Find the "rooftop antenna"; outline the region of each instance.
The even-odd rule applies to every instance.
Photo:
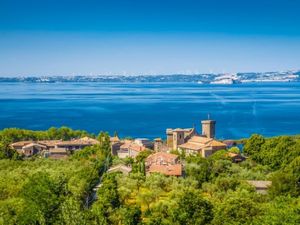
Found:
[[[207,117],[208,115],[208,120],[210,120],[210,113],[208,113],[208,114]]]

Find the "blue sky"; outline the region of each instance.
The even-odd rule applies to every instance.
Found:
[[[261,71],[296,69],[300,69],[300,19],[299,14],[300,0],[254,0],[250,1],[222,0],[197,1],[193,0],[126,0],[120,1],[112,0],[106,1],[80,0],[29,0],[25,1],[7,0],[0,0],[0,76],[33,75],[116,74],[142,74],[216,72]]]

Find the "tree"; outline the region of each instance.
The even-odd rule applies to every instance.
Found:
[[[287,167],[279,171],[275,172],[271,178],[272,182],[272,184],[269,190],[269,194],[274,197],[278,195],[288,195],[296,197],[300,196],[300,156],[296,158],[287,166]]]
[[[105,155],[111,157],[111,152],[110,141],[110,137],[108,133],[106,132],[100,132],[97,139],[98,139],[100,144],[99,144],[101,148],[101,149]]]
[[[136,225],[140,224],[141,220],[141,209],[137,206],[128,206],[127,205],[120,207],[117,211],[117,215],[114,216],[115,224],[130,225]]]
[[[257,159],[256,154],[260,152],[262,146],[265,142],[265,140],[263,136],[257,134],[253,134],[246,142],[243,149],[243,152],[251,156],[253,156],[253,159]]]
[[[265,204],[263,212],[263,215],[259,217],[254,220],[254,224],[262,224],[283,225],[281,224],[287,225],[291,225],[300,224],[300,212],[299,214],[300,206],[300,199],[294,198],[289,197],[291,196],[279,196],[281,197],[277,197],[273,200]]]
[[[0,224],[11,225],[19,224],[17,225],[38,224],[45,224],[46,222],[42,213],[37,205],[33,204],[31,204],[22,198],[11,198],[4,200],[0,201]]]
[[[55,217],[58,215],[60,202],[61,204],[62,197],[66,195],[65,182],[60,182],[56,183],[47,173],[43,172],[38,172],[29,178],[28,182],[24,186],[21,195],[27,202],[39,208],[45,219],[48,223],[54,222],[57,218]]]
[[[187,163],[185,168],[186,176],[189,177],[190,177],[194,179],[198,182],[198,187],[201,187],[203,183],[209,180],[210,174],[210,166],[208,160],[204,158],[197,156],[190,156],[186,159]]]
[[[208,201],[203,199],[200,192],[193,190],[185,190],[179,197],[177,200],[177,206],[172,209],[172,211],[171,216],[174,222],[179,224],[194,225],[196,224],[199,225],[209,224],[213,218],[213,215],[212,206]]]
[[[254,200],[252,196],[246,192],[242,191],[243,192],[237,192],[227,195],[224,200],[220,203],[216,205],[216,207],[212,224],[217,225],[236,225],[249,224],[253,224],[252,221],[260,215],[262,211]]]
[[[0,143],[0,159],[16,159],[20,158],[18,154],[15,150],[11,148],[9,142],[7,138],[3,138],[3,139]]]
[[[81,209],[80,204],[80,202],[75,199],[76,198],[68,197],[61,205],[61,211],[59,219],[60,223],[60,224],[71,225],[81,225],[88,224],[87,219],[86,221],[85,211]]]
[[[238,154],[240,153],[240,149],[237,147],[232,147],[227,151],[230,152]]]

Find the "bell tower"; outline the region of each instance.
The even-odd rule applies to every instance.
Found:
[[[177,129],[173,130],[173,150],[177,150],[179,145],[184,144],[184,130],[180,129]]]
[[[201,121],[202,127],[202,135],[206,136],[208,138],[214,138],[215,136],[215,127],[216,121],[214,120],[210,120],[208,116],[208,120],[203,120]]]

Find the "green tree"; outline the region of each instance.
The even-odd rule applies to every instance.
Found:
[[[220,203],[216,205],[216,207],[212,224],[217,225],[236,225],[249,224],[253,224],[252,221],[258,217],[262,211],[261,209],[253,197],[246,192],[242,191],[243,192],[238,192],[227,195],[224,200]]]
[[[201,187],[203,183],[208,181],[210,177],[210,169],[211,171],[210,165],[207,159],[197,156],[190,156],[186,159],[187,163],[185,167],[186,176],[195,179],[198,183],[198,187]]]
[[[125,205],[125,206],[120,207],[116,212],[111,219],[113,223],[113,224],[132,225],[137,225],[141,223],[141,209],[137,206],[130,206]]]
[[[18,155],[18,154],[15,150],[10,147],[10,144],[7,138],[3,138],[1,142],[0,143],[0,159],[16,159],[21,158]]]
[[[243,152],[249,155],[254,157],[255,160],[257,158],[255,157],[260,151],[262,146],[265,142],[265,138],[262,136],[257,134],[253,134],[246,142],[243,149]]]
[[[291,225],[300,224],[300,199],[298,198],[292,198],[289,196],[279,196],[281,197],[277,197],[273,200],[265,204],[263,208],[263,215],[259,217],[254,220],[254,224],[259,224],[286,225]]]
[[[213,218],[213,216],[212,205],[206,200],[201,197],[201,193],[197,191],[193,190],[186,190],[181,194],[177,200],[177,206],[172,209],[172,211],[171,216],[174,222],[180,224],[193,225],[195,224],[200,225],[209,224]]]
[[[24,185],[22,190],[21,195],[28,203],[35,205],[39,208],[44,217],[47,224],[51,224],[57,219],[56,216],[58,215],[59,209],[60,204],[63,198],[66,194],[65,182],[55,182],[47,173],[43,172],[38,172],[29,178],[28,182]]]
[[[59,219],[59,224],[72,225],[81,225],[88,224],[87,217],[86,219],[85,211],[81,208],[80,204],[81,205],[79,201],[74,198],[70,197],[69,196],[61,205],[61,211]]]
[[[287,166],[287,167],[279,171],[275,172],[271,178],[272,182],[272,184],[270,188],[269,189],[269,194],[274,197],[278,195],[290,195],[296,197],[300,196],[300,156],[296,158]]]
[[[14,225],[16,224],[20,225],[37,224],[46,224],[44,216],[39,207],[35,204],[31,204],[25,200],[21,198],[11,198],[4,200],[0,201],[0,224],[3,225]]]

